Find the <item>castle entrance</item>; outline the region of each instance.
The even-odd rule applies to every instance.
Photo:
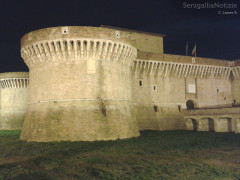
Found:
[[[190,109],[188,110],[193,109],[195,108],[194,102],[192,100],[188,100],[186,103],[187,109]]]

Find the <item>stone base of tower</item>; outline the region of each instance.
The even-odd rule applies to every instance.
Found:
[[[10,111],[5,110],[4,112],[1,112],[0,119],[0,130],[21,130],[23,125],[24,120],[25,112],[23,112],[20,110],[15,110],[14,114],[11,109]]]
[[[112,140],[136,137],[140,135],[138,125],[136,119],[132,118],[132,112],[131,107],[128,102],[112,100],[108,101],[92,100],[77,100],[69,102],[65,101],[41,102],[42,103],[31,104],[26,115],[23,128],[20,139],[28,141],[46,142],[53,141],[85,141],[108,140]]]
[[[0,88],[0,130],[21,130],[23,125],[25,115],[27,111],[28,103],[27,105],[28,97],[28,88],[26,87],[22,88],[22,83],[24,83],[20,76],[18,83],[19,83],[17,87],[8,87]],[[14,80],[16,83],[16,80],[12,79],[11,80],[14,84]],[[14,73],[9,73],[9,75],[10,75]]]

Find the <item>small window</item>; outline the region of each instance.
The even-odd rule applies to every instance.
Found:
[[[192,58],[192,63],[195,63],[195,58]]]
[[[116,38],[120,38],[120,31],[116,31]]]
[[[217,94],[219,91],[219,89],[217,89]]]
[[[233,102],[236,103],[236,102],[235,98]]]
[[[155,91],[157,91],[157,86],[155,84],[153,87],[154,92]]]
[[[181,105],[178,105],[178,109],[180,113],[181,111]]]
[[[154,107],[154,111],[157,112],[158,110],[157,106],[155,105]]]
[[[142,80],[139,80],[139,86],[142,86]]]
[[[68,27],[62,27],[62,34],[68,34]]]

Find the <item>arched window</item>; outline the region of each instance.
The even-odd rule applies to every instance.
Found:
[[[188,100],[186,103],[187,109],[194,109],[195,107],[195,105],[193,101],[192,100]]]

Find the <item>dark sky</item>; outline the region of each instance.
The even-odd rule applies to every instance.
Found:
[[[109,0],[37,0],[28,1],[26,0],[0,0],[0,20],[1,24],[0,33],[0,72],[28,71],[27,67],[24,63],[20,55],[20,38],[28,32],[42,28],[57,26],[96,26],[105,25],[138,30],[163,34],[167,35],[164,41],[164,52],[174,54],[184,55],[187,40],[189,43],[189,54],[195,43],[197,43],[197,56],[231,60],[240,59],[240,5],[239,0],[221,0],[217,1],[213,0],[184,0]],[[184,3],[192,4],[195,3],[235,3],[238,7],[235,9],[208,9],[204,9],[184,8]],[[231,15],[218,14],[218,11],[226,11],[228,12],[237,11],[237,14]]]

